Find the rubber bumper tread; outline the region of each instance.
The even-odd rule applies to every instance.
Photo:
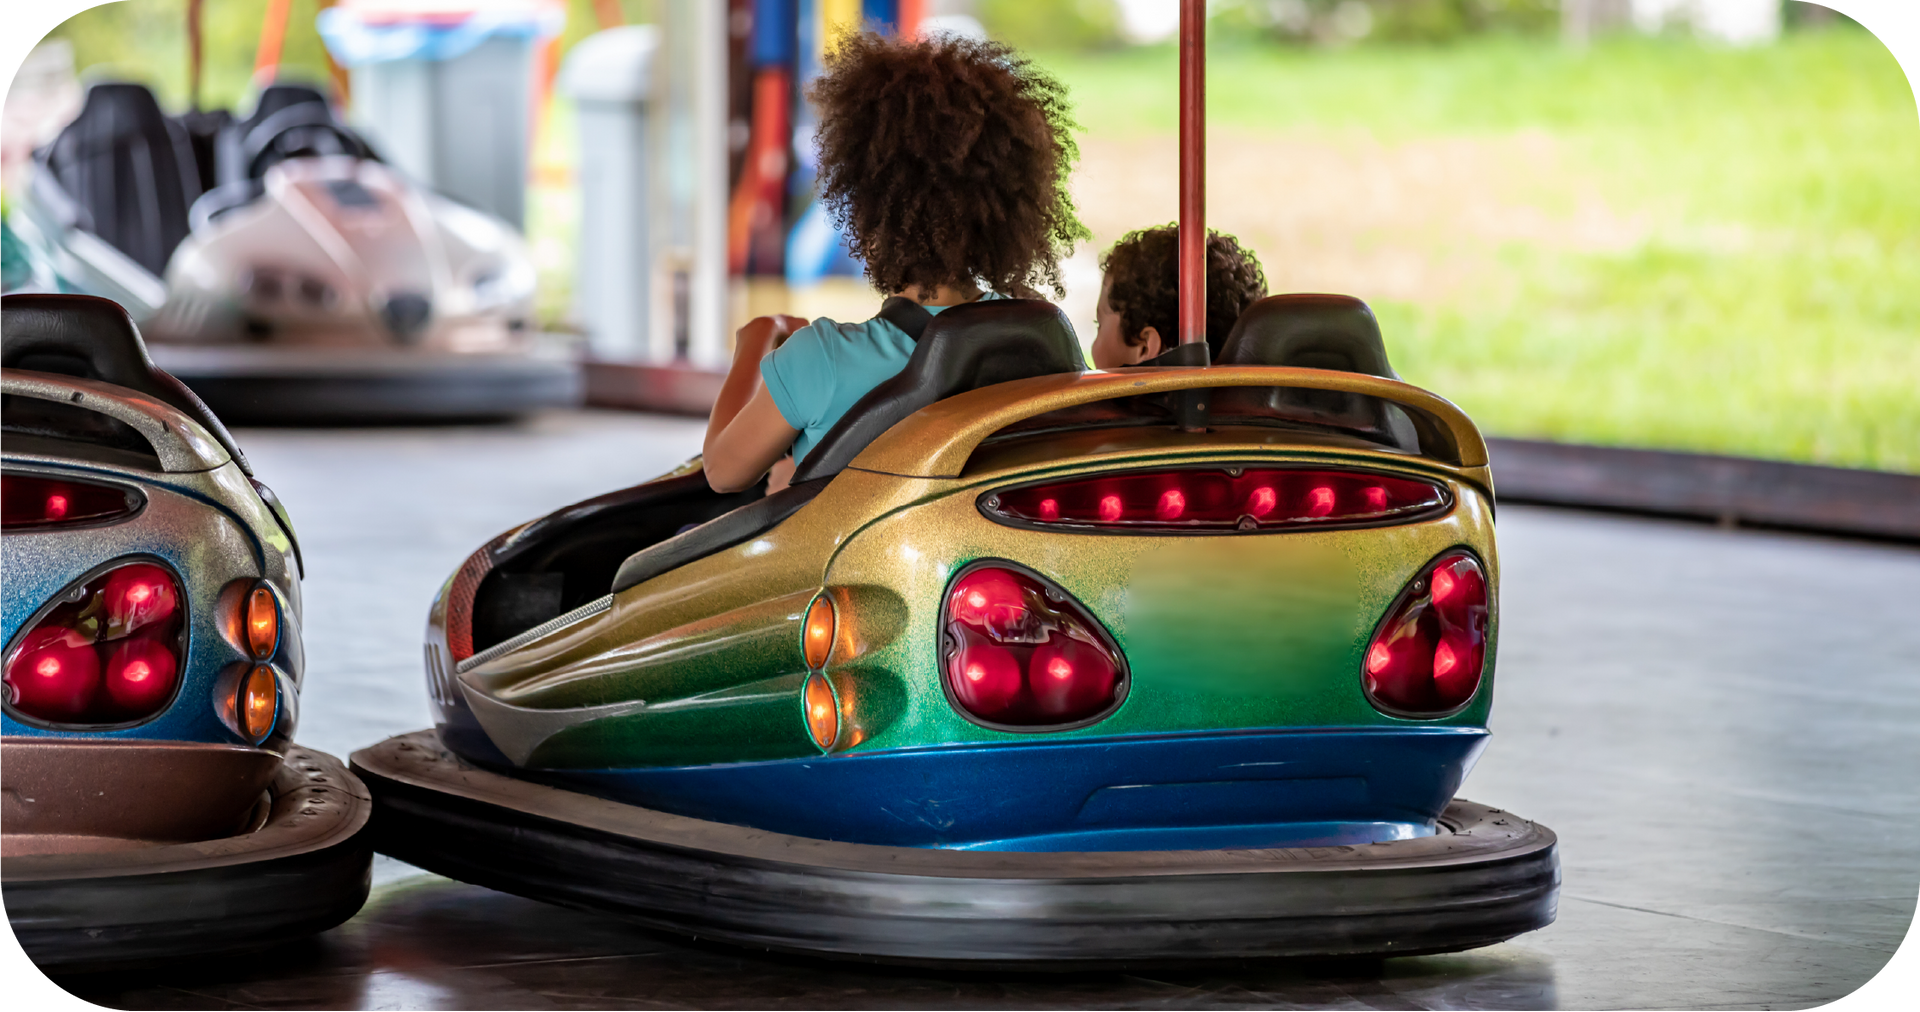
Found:
[[[577,364],[526,356],[447,353],[416,358],[387,353],[374,354],[294,352],[271,357],[254,348],[224,359],[217,351],[196,350],[184,356],[172,348],[160,348],[154,357],[202,398],[222,419],[234,424],[296,424],[453,421],[509,418],[548,408],[578,405],[582,380]]]
[[[1064,969],[1254,958],[1398,955],[1454,951],[1492,944],[1553,922],[1560,878],[1554,833],[1542,826],[1472,802],[1453,801],[1434,837],[1369,845],[1295,849],[1071,853],[974,852],[864,845],[797,837],[646,810],[474,767],[443,748],[432,731],[396,737],[352,755],[353,768],[374,795],[376,850],[456,879],[565,906],[616,913],[658,929],[751,947],[880,962],[981,968]]]
[[[102,853],[32,855],[6,858],[0,868],[0,884],[11,927],[29,958],[49,973],[109,970],[150,965],[182,957],[246,951],[331,928],[357,913],[369,894],[372,850],[366,829],[372,804],[365,787],[329,754],[291,747],[269,789],[273,805],[264,824],[254,832],[218,839]]]

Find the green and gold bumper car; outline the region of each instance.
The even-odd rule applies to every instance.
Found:
[[[376,847],[445,875],[566,905],[619,912],[660,928],[759,947],[886,961],[1051,967],[1214,958],[1419,954],[1488,945],[1551,922],[1559,884],[1554,834],[1521,818],[1454,798],[1486,741],[1499,622],[1492,497],[1484,441],[1450,402],[1393,378],[1372,314],[1345,296],[1273,296],[1247,311],[1214,366],[1085,372],[1068,323],[1047,303],[1002,301],[951,308],[926,325],[908,368],[858,404],[777,493],[714,494],[695,469],[576,504],[503,534],[474,554],[444,586],[427,622],[426,669],[438,724],[355,754],[354,766],[376,797]]]

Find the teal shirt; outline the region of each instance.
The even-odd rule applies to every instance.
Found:
[[[915,348],[914,340],[891,322],[876,318],[856,323],[840,323],[824,317],[799,330],[761,360],[761,373],[771,398],[786,422],[800,433],[793,447],[793,457],[798,463],[862,396],[903,369]],[[1004,298],[990,291],[980,296],[982,301]],[[928,313],[937,314],[947,307],[927,306]]]

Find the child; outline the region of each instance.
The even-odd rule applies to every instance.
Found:
[[[1059,261],[1086,232],[1077,219],[1065,184],[1076,152],[1063,87],[1003,45],[946,34],[900,42],[866,32],[842,38],[809,96],[819,109],[819,191],[877,290],[911,300],[930,312],[981,299],[1036,297],[1040,285],[1063,295]],[[710,417],[704,448],[708,484],[722,492],[749,488],[789,452],[799,462],[860,397],[904,367],[915,344],[903,329],[880,317],[857,324],[778,316],[757,318],[738,331],[734,362]]]
[[[1147,363],[1178,344],[1178,225],[1171,224],[1128,233],[1101,258],[1104,279],[1097,311],[1097,333],[1090,352],[1094,366],[1103,370]],[[1210,230],[1207,248],[1207,339],[1211,360],[1217,361],[1234,322],[1247,307],[1267,294],[1265,277],[1257,258],[1233,237]]]

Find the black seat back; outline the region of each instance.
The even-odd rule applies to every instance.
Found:
[[[232,124],[233,118],[230,112],[222,110],[193,110],[172,118],[186,134],[195,161],[199,189],[203,194],[218,186],[217,163],[217,149],[219,138]]]
[[[1352,296],[1324,294],[1284,294],[1270,296],[1253,303],[1239,317],[1224,343],[1217,364],[1262,365],[1330,369],[1398,379],[1388,359],[1378,322],[1365,303]]]
[[[254,108],[240,125],[243,131],[258,125],[281,110],[295,105],[316,104],[324,107],[328,105],[326,95],[318,88],[310,85],[297,83],[274,83],[263,89],[256,101]]]
[[[364,141],[337,119],[324,94],[315,87],[297,84],[276,84],[264,89],[249,116],[233,123],[220,139],[218,155],[218,177],[222,185],[261,179],[269,167],[291,156],[342,154],[365,158],[371,153]]]
[[[186,131],[162,113],[151,91],[138,84],[104,83],[91,86],[79,116],[60,133],[48,150],[46,167],[77,208],[80,227],[102,239],[157,276],[163,273],[173,251],[189,232],[188,209],[201,192],[198,170]]]
[[[1067,318],[1053,304],[1038,300],[995,300],[975,302],[946,309],[928,321],[905,368],[858,400],[800,463],[792,479],[795,484],[836,474],[877,437],[909,415],[940,400],[973,389],[1024,378],[1085,370],[1080,345]]]
[[[1389,362],[1378,322],[1364,302],[1350,296],[1326,294],[1281,294],[1259,300],[1242,313],[1223,345],[1219,365],[1262,365],[1335,370],[1399,379]],[[1212,405],[1215,416],[1264,415],[1352,431],[1374,441],[1415,453],[1420,447],[1419,427],[1403,408],[1377,398],[1343,392],[1297,388],[1238,388],[1219,392]]]
[[[0,367],[55,373],[117,385],[152,397],[179,410],[202,425],[251,476],[251,469],[228,431],[207,406],[179,380],[154,365],[132,320],[118,302],[90,296],[57,294],[16,294],[0,297]]]

